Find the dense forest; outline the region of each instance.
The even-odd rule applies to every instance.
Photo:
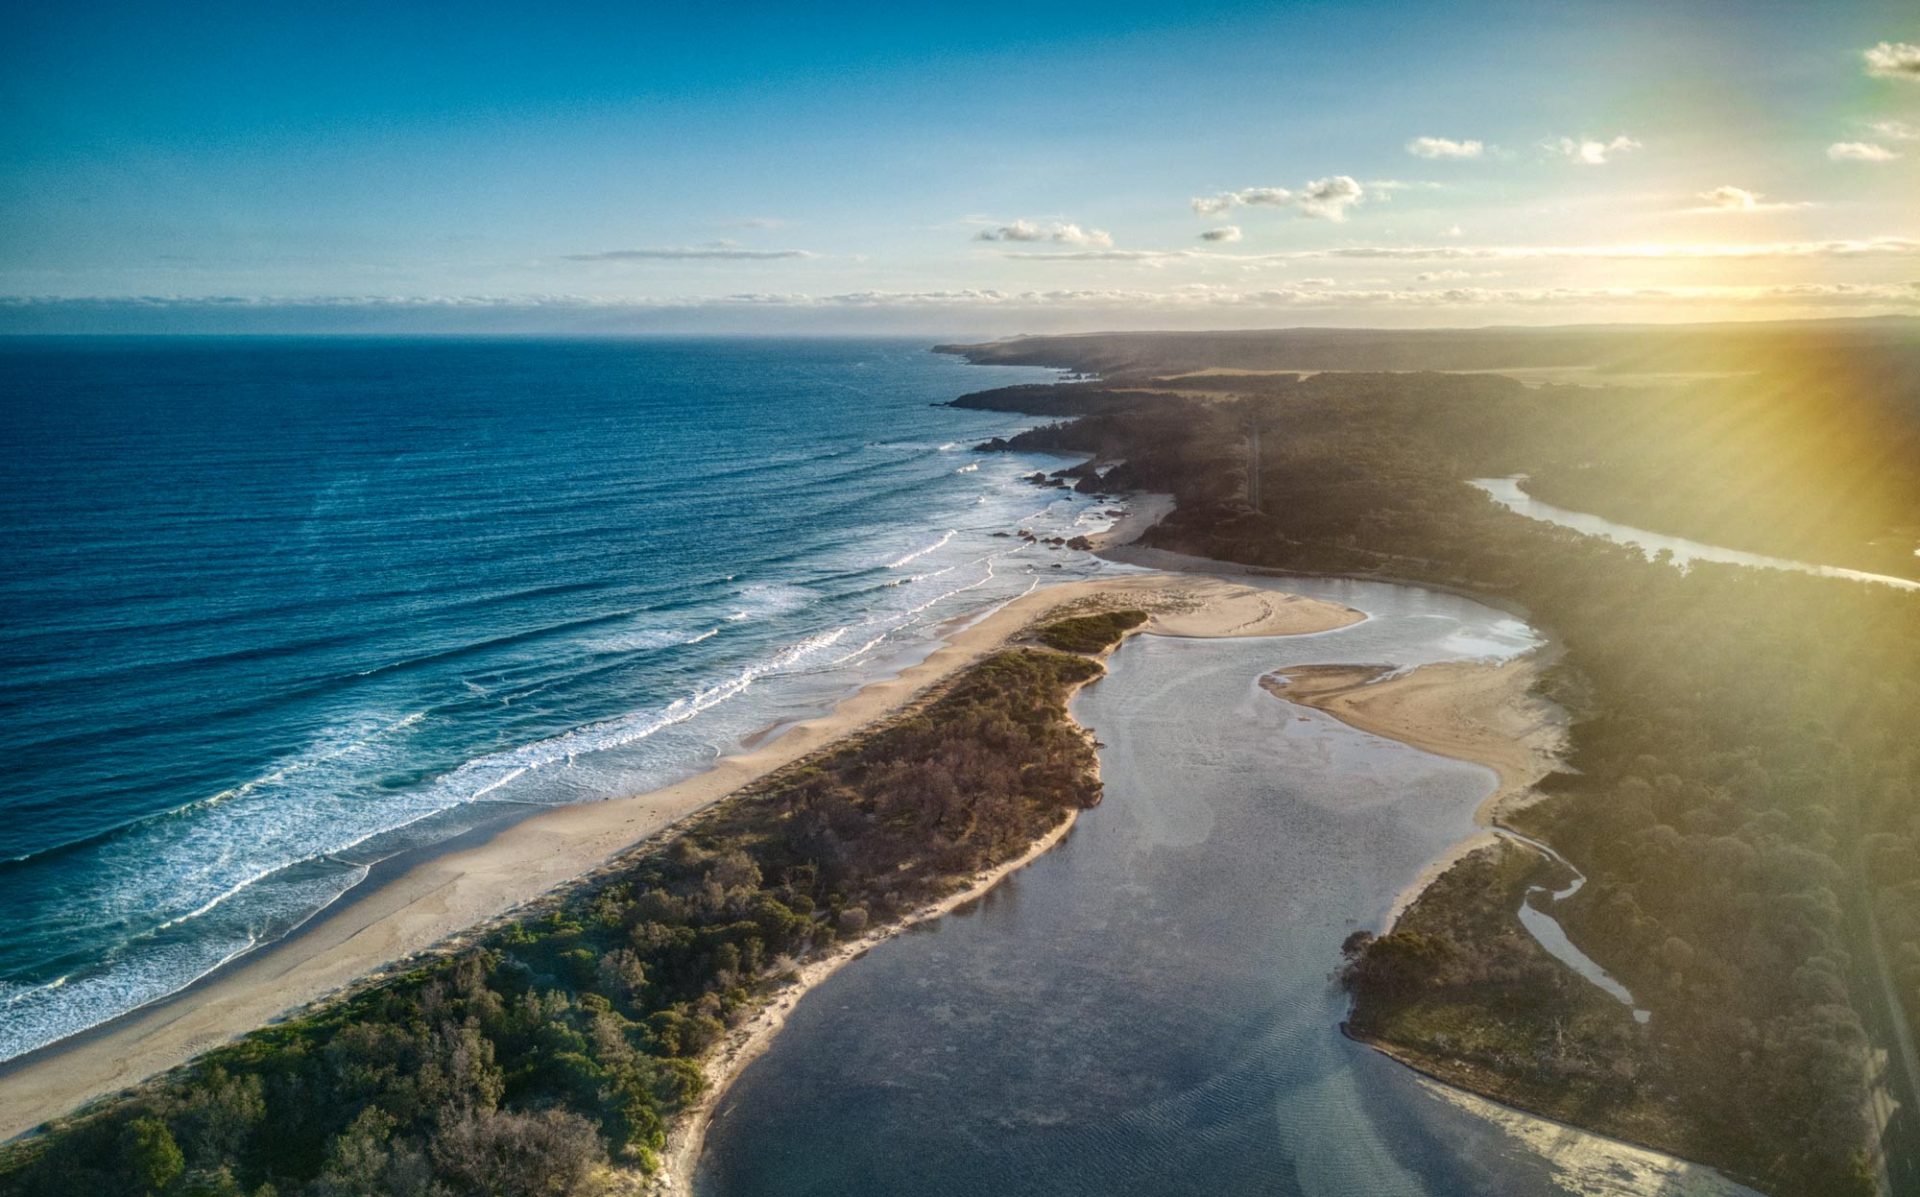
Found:
[[[1570,370],[1591,372],[1597,380],[1636,374],[1852,373],[1866,368],[1909,396],[1920,377],[1920,323],[1910,316],[1884,318],[1711,324],[1399,329],[1305,328],[1270,330],[1054,334],[937,347],[977,363],[1039,366],[1074,370],[1116,383],[1156,376],[1204,371],[1463,371]]]
[[[1463,480],[1525,471],[1543,439],[1576,454],[1595,426],[1578,390],[1531,389],[1495,376],[1318,374],[1209,398],[1159,398],[1014,437],[1015,446],[1090,453],[1106,463],[1097,485],[1173,492],[1179,509],[1147,536],[1151,545],[1278,569],[1364,574],[1441,582],[1520,602],[1566,646],[1552,692],[1575,715],[1569,771],[1548,781],[1549,799],[1527,812],[1525,829],[1548,839],[1591,879],[1555,916],[1653,1015],[1644,1028],[1615,1015],[1515,1020],[1513,1010],[1558,999],[1496,929],[1513,921],[1428,916],[1422,945],[1385,936],[1357,961],[1358,1022],[1380,1026],[1406,993],[1448,993],[1454,1025],[1429,1020],[1413,1050],[1461,1057],[1460,1008],[1477,1007],[1491,1047],[1474,1065],[1506,1077],[1489,1091],[1529,1094],[1532,1107],[1708,1160],[1776,1195],[1869,1192],[1866,1048],[1883,966],[1912,1014],[1920,1009],[1920,755],[1912,733],[1920,706],[1920,599],[1888,587],[1705,564],[1688,570],[1505,511]],[[1259,510],[1249,505],[1250,430],[1259,422]],[[1457,878],[1428,902],[1472,891]],[[1621,1069],[1612,1082],[1595,1075],[1596,1061]]]
[[[593,880],[488,934],[479,942],[207,1054],[194,1064],[0,1153],[0,1194],[160,1195],[299,1194],[315,1197],[563,1197],[607,1189],[615,1174],[652,1170],[669,1121],[703,1089],[700,1060],[804,958],[897,919],[987,867],[1018,855],[1066,816],[1100,798],[1092,746],[1064,709],[1070,691],[1101,673],[1089,657],[1018,647],[986,659],[886,726],[805,759],[713,807],[669,840],[650,844]],[[1079,624],[1060,632],[1099,650],[1125,630],[1107,619],[1104,636]]]

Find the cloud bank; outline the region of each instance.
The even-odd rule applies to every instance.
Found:
[[[450,311],[515,311],[637,313],[755,307],[808,309],[950,307],[1032,308],[1063,307],[1170,310],[1243,307],[1280,309],[1625,306],[1710,302],[1747,306],[1867,307],[1920,312],[1920,282],[1883,284],[1809,284],[1570,288],[1333,288],[1326,279],[1306,279],[1295,285],[1246,290],[1198,285],[1163,291],[1115,289],[866,291],[827,294],[752,292],[714,296],[644,299],[570,295],[510,296],[419,296],[238,297],[234,296],[50,297],[0,296],[0,317],[31,311],[316,311],[367,312]]]
[[[1540,246],[1464,246],[1460,245],[1358,246],[1254,254],[1188,249],[1091,250],[1011,253],[1007,256],[1034,261],[1122,261],[1154,264],[1181,261],[1251,264],[1313,260],[1441,261],[1570,260],[1750,260],[1920,258],[1920,238],[1882,237],[1867,239],[1804,242],[1670,243]]]

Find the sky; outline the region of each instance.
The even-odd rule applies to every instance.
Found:
[[[1294,3],[651,4],[73,3],[16,6],[0,54],[0,331],[861,331],[951,334],[1141,327],[1432,326],[1920,314],[1920,10],[1909,0],[1777,4],[1763,0]]]

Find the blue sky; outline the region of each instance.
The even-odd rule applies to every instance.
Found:
[[[1068,327],[1494,323],[1914,312],[1920,304],[1920,85],[1919,14],[1910,3],[792,5],[45,5],[14,12],[0,78],[0,329],[153,318],[217,328],[262,319],[308,322],[624,327],[990,330]]]

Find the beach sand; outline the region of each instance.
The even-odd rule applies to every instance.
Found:
[[[297,934],[246,956],[179,994],[0,1068],[0,1140],[10,1139],[94,1100],[148,1079],[425,950],[458,945],[465,933],[596,870],[637,844],[754,780],[900,709],[929,687],[1015,639],[1036,620],[1064,608],[1133,606],[1156,613],[1148,628],[1183,635],[1268,635],[1341,627],[1363,616],[1336,603],[1277,603],[1275,593],[1208,577],[1150,574],[1044,586],[963,625],[918,664],[863,688],[822,718],[796,723],[777,736],[680,783],[642,795],[543,811],[504,827],[477,844],[462,843],[420,861],[318,916]]]
[[[1537,652],[1502,662],[1449,662],[1427,665],[1397,675],[1381,666],[1349,665],[1298,667],[1262,679],[1263,688],[1279,697],[1329,714],[1352,726],[1438,755],[1484,766],[1497,776],[1495,787],[1476,809],[1475,821],[1484,830],[1463,840],[1430,864],[1397,898],[1386,921],[1389,928],[1418,894],[1462,857],[1493,840],[1492,828],[1505,813],[1529,802],[1539,781],[1558,767],[1566,743],[1566,714],[1555,704],[1532,692],[1545,663]]]

